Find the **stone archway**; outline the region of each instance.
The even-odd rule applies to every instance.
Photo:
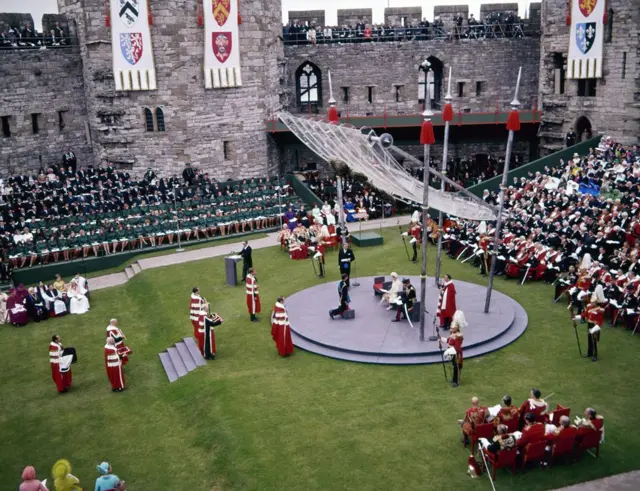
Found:
[[[574,126],[574,130],[576,134],[576,138],[577,142],[585,141],[589,139],[593,136],[592,125],[590,121],[586,116],[582,115],[576,121]]]
[[[430,56],[426,59],[430,62],[433,74],[433,83],[432,106],[435,109],[441,109],[442,89],[443,85],[444,65],[442,61],[434,56]]]

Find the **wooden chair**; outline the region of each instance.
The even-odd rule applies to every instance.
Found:
[[[488,465],[491,464],[491,474],[492,480],[495,480],[495,473],[496,469],[507,468],[511,468],[512,475],[515,474],[517,451],[517,447],[512,449],[499,451],[497,455],[484,449],[482,451]]]
[[[468,436],[471,440],[471,448],[476,449],[479,438],[485,438],[490,441],[493,439],[495,427],[494,427],[493,423],[485,423],[477,425],[472,433]],[[466,446],[466,439],[463,439],[465,448]]]
[[[549,465],[549,469],[551,470],[554,459],[569,456],[569,460],[570,466],[573,462],[574,458],[576,438],[574,437],[557,438],[551,445],[551,449],[548,461]]]
[[[525,464],[532,462],[540,462],[544,461],[547,443],[546,439],[538,442],[529,443],[524,449],[521,456],[521,471],[524,472]]]
[[[599,456],[599,448],[602,434],[601,431],[591,431],[587,433],[576,438],[577,444],[577,456],[580,456],[585,450],[595,449],[595,455],[597,459]]]

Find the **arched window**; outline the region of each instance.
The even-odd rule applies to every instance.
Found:
[[[427,80],[425,81],[424,71],[420,70],[418,82],[419,88],[419,102],[423,104],[425,95],[427,89],[431,99],[431,105],[432,109],[439,109],[441,105],[444,67],[442,61],[435,57],[431,56],[427,58],[431,66],[431,70],[427,73]]]
[[[144,108],[145,127],[147,132],[153,132],[154,130],[154,123],[152,111],[148,108]]]
[[[310,106],[314,107],[318,107],[322,106],[322,78],[321,73],[317,66],[310,62],[304,62],[296,71],[296,85],[297,101],[299,106],[304,107]]]
[[[156,107],[156,115],[157,131],[162,132],[166,131],[165,130],[165,124],[164,113],[162,108],[158,107],[157,109]]]

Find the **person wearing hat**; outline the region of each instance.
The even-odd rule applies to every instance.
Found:
[[[604,309],[598,305],[597,299],[596,295],[592,295],[589,303],[580,315],[576,316],[575,320],[585,319],[587,323],[588,351],[586,357],[591,357],[594,362],[598,360],[598,343],[600,336],[600,329],[604,321]]]
[[[403,318],[401,317],[408,318],[413,310],[417,297],[415,287],[411,283],[409,278],[404,278],[402,281],[402,290],[399,296],[396,300],[397,309],[396,310],[396,317],[391,322],[398,322]]]
[[[126,491],[126,486],[125,481],[121,481],[119,477],[112,473],[112,468],[108,462],[103,462],[96,467],[101,476],[96,479],[95,491]]]
[[[54,479],[54,487],[55,491],[83,491],[78,478],[71,473],[72,469],[70,462],[65,459],[61,459],[55,463],[52,469],[52,475]]]
[[[355,260],[355,256],[353,251],[346,242],[344,242],[339,252],[338,256],[340,272],[343,276],[346,275],[347,277],[346,282],[347,288],[350,286],[349,279],[351,271],[351,263]]]
[[[28,466],[24,468],[21,478],[22,477],[23,482],[19,485],[19,491],[49,491],[45,484],[46,480],[42,482],[36,478],[36,472],[34,466]]]

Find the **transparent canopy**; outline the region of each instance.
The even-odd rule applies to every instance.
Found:
[[[321,158],[329,162],[337,160],[343,163],[353,171],[366,176],[371,185],[398,199],[409,202],[423,203],[423,183],[410,175],[394,157],[389,148],[389,141],[384,142],[384,137],[378,138],[370,128],[359,129],[347,124],[330,124],[325,120],[297,117],[289,113],[283,112],[278,114],[278,118],[309,148]],[[496,211],[473,200],[462,196],[457,193],[444,192],[429,186],[429,207],[459,218],[474,220],[496,220]]]

